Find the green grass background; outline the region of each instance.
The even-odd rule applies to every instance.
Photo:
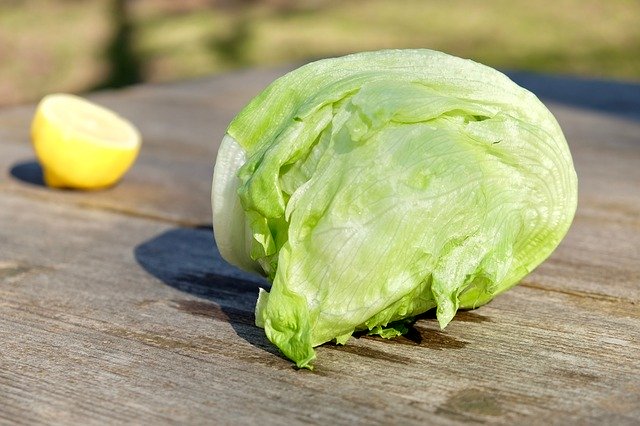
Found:
[[[0,5],[0,106],[33,101],[50,92],[81,92],[142,82],[158,82],[189,78],[240,68],[294,63],[357,51],[387,48],[425,47],[476,60],[501,69],[522,70],[640,81],[640,0],[433,0],[429,1],[357,0],[243,0],[1,0]]]

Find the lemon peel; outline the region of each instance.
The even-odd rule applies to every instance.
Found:
[[[97,189],[108,187],[118,182],[132,165],[137,157],[141,144],[141,136],[135,126],[112,111],[80,97],[68,94],[53,94],[45,96],[38,105],[31,126],[31,138],[38,160],[42,166],[44,181],[47,186],[58,188]]]

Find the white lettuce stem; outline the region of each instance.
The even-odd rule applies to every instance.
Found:
[[[226,261],[247,271],[262,274],[262,269],[258,263],[249,256],[252,239],[251,232],[246,222],[246,216],[237,193],[240,181],[237,175],[238,171],[246,161],[246,154],[234,138],[227,134],[223,139],[217,155],[212,184],[212,196],[213,224],[216,244],[221,255]]]

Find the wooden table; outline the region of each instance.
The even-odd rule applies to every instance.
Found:
[[[453,424],[463,422],[507,424],[640,424],[640,120],[549,102],[569,140],[580,181],[579,209],[570,232],[555,254],[515,288],[475,311],[460,313],[443,332],[430,314],[418,321],[411,336],[390,341],[366,337],[354,338],[344,348],[328,344],[319,348],[315,372],[295,370],[253,324],[253,311],[259,283],[222,262],[212,240],[209,194],[214,154],[228,122],[251,97],[285,70],[243,72],[177,84],[142,86],[92,97],[119,112],[138,125],[146,141],[136,164],[119,186],[100,192],[59,191],[45,188],[29,142],[28,131],[33,105],[0,110],[0,424],[102,424],[106,423],[275,424],[307,423],[342,424]]]

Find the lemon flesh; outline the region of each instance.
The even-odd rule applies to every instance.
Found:
[[[35,151],[43,170],[44,181],[49,187],[88,189],[96,189],[111,186],[118,182],[134,162],[140,149],[141,141],[140,133],[131,123],[109,110],[77,96],[65,94],[53,94],[45,97],[38,106],[32,123],[31,134]]]

